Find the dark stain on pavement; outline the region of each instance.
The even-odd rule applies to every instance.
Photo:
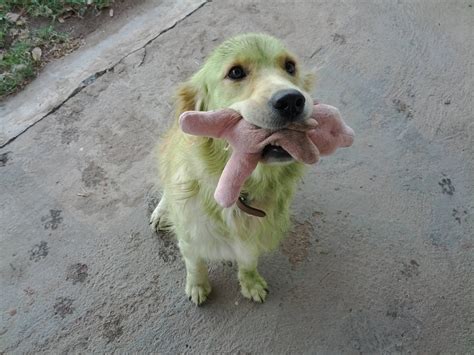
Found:
[[[343,35],[336,33],[335,32],[332,36],[333,42],[337,43],[341,45],[344,45],[346,42],[346,37]]]
[[[29,252],[29,259],[36,262],[44,258],[48,255],[49,249],[47,242],[43,241],[42,241],[38,244],[34,245],[32,249]]]
[[[389,303],[388,308],[386,312],[386,316],[394,320],[398,318],[399,319],[403,318],[407,320],[413,321],[413,324],[417,322],[415,316],[414,318],[413,312],[414,306],[412,301],[408,299],[398,300],[400,299],[396,299]]]
[[[406,118],[412,118],[413,116],[413,112],[410,106],[403,101],[399,99],[393,99],[392,101],[397,111],[397,112],[405,114]]]
[[[420,272],[419,271],[419,265],[417,261],[413,259],[408,263],[403,263],[403,269],[400,271],[402,275],[403,275],[407,278],[405,279],[411,278],[415,276],[418,276]]]
[[[452,211],[452,217],[454,217],[454,219],[458,224],[462,224],[462,221],[467,222],[468,222],[468,211],[465,209],[459,209],[453,208]]]
[[[77,142],[79,138],[79,132],[77,127],[67,127],[69,128],[65,128],[61,133],[61,142],[68,145],[73,142]]]
[[[112,315],[104,322],[103,327],[103,336],[107,339],[107,343],[109,343],[114,341],[123,334],[123,327],[121,324],[122,320],[122,316],[118,315]]]
[[[88,166],[86,168],[82,173],[82,180],[84,183],[86,187],[95,187],[105,180],[106,180],[106,174],[104,169],[99,166],[94,162],[90,162]]]
[[[9,159],[9,154],[12,152],[4,152],[6,153],[1,153],[0,156],[0,167],[4,167],[8,161]]]
[[[355,352],[360,354],[371,353],[411,353],[415,342],[419,337],[421,327],[419,321],[413,316],[412,311],[413,306],[408,302],[401,302],[395,301],[388,309],[386,313],[388,318],[387,321],[373,317],[373,315],[363,310],[354,310],[349,313],[348,320],[343,327],[349,338],[349,344]]]
[[[174,234],[166,232],[159,231],[157,234],[160,242],[160,247],[158,253],[158,257],[166,263],[170,263],[174,262],[177,258],[179,254],[179,248],[178,248]]]
[[[52,209],[48,212],[50,212],[50,214],[46,216],[43,216],[41,219],[42,222],[45,222],[44,227],[46,229],[56,230],[61,223],[62,223],[63,219],[61,216],[62,211],[60,210],[56,210]]]
[[[452,182],[451,179],[446,177],[447,178],[443,178],[438,184],[442,189],[442,193],[450,195],[453,195],[455,191],[455,187]]]
[[[71,265],[67,268],[66,276],[66,280],[71,280],[73,284],[79,283],[83,283],[86,279],[88,276],[88,266],[85,264],[80,263],[76,263]]]
[[[74,300],[68,297],[57,297],[56,302],[53,307],[54,309],[54,315],[58,315],[62,318],[64,318],[68,315],[73,313],[74,311],[74,307],[72,307],[72,305]]]

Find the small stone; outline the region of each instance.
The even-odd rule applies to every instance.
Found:
[[[15,316],[17,312],[17,310],[15,309],[11,309],[9,312],[10,316]]]
[[[115,10],[111,9],[109,11],[109,16],[112,17],[113,17],[114,13],[114,11]]]
[[[31,52],[33,60],[35,61],[39,61],[41,60],[42,52],[41,48],[37,47],[35,47]]]
[[[16,23],[17,19],[18,20],[20,16],[20,14],[12,13],[13,12],[8,12],[5,17],[9,22]]]

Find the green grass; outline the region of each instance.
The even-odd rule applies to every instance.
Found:
[[[30,16],[35,17],[45,17],[54,19],[69,11],[73,11],[81,16],[85,14],[88,9],[99,10],[110,5],[112,1],[110,0],[93,0],[89,1],[85,0],[4,0],[6,5],[1,5],[9,11],[20,9]]]
[[[0,99],[17,91],[33,78],[44,63],[44,54],[40,61],[34,61],[31,52],[36,47],[42,48],[43,54],[62,45],[67,46],[69,39],[67,35],[54,30],[54,26],[60,17],[74,15],[82,17],[89,11],[97,11],[112,4],[110,0],[5,0],[0,0]],[[41,17],[50,20],[50,26],[32,30],[29,26],[29,20],[35,17]],[[17,21],[13,22],[8,19],[7,13],[21,14]]]
[[[24,41],[20,41],[11,46],[6,52],[0,62],[0,72],[2,77],[0,81],[0,97],[16,91],[17,87],[21,86],[27,81],[33,78],[35,75],[33,60],[29,51],[30,45]]]

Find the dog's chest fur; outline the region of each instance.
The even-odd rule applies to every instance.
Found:
[[[193,253],[209,260],[251,260],[262,253],[276,248],[289,226],[289,208],[296,183],[301,173],[299,166],[282,166],[277,169],[261,166],[256,169],[244,187],[245,192],[251,205],[266,212],[266,216],[262,218],[249,215],[242,211],[235,205],[229,208],[223,209],[216,204],[213,195],[217,182],[217,177],[208,176],[196,179],[197,183],[192,193],[181,203],[176,204],[171,210],[174,227],[180,243],[188,246],[192,245]],[[189,170],[183,167],[175,172],[174,181],[190,180]],[[193,190],[185,184],[175,185],[176,192]]]

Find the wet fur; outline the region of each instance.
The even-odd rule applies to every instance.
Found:
[[[207,260],[237,260],[239,267],[238,276],[244,296],[259,302],[264,300],[268,292],[266,283],[257,271],[258,256],[276,248],[290,226],[289,209],[296,186],[305,168],[299,163],[279,164],[260,164],[244,185],[243,192],[247,194],[250,205],[264,210],[268,216],[264,218],[249,216],[236,207],[224,209],[217,204],[213,196],[219,177],[230,155],[225,142],[221,140],[186,135],[178,127],[177,118],[181,112],[192,110],[212,110],[230,106],[251,96],[265,76],[256,76],[241,88],[222,83],[224,73],[228,68],[228,62],[260,60],[262,70],[273,75],[282,75],[274,54],[289,55],[280,42],[270,36],[250,34],[238,37],[226,42],[213,52],[201,70],[178,89],[175,122],[162,141],[159,151],[159,168],[161,185],[163,189],[163,199],[152,217],[152,225],[170,228],[175,233],[187,270],[186,293],[193,302],[200,304],[206,299],[211,289],[207,275]],[[292,84],[308,93],[312,83],[311,76],[299,73],[292,79]],[[259,58],[249,54],[255,52],[255,45],[260,51]],[[230,93],[224,93],[229,88]]]

